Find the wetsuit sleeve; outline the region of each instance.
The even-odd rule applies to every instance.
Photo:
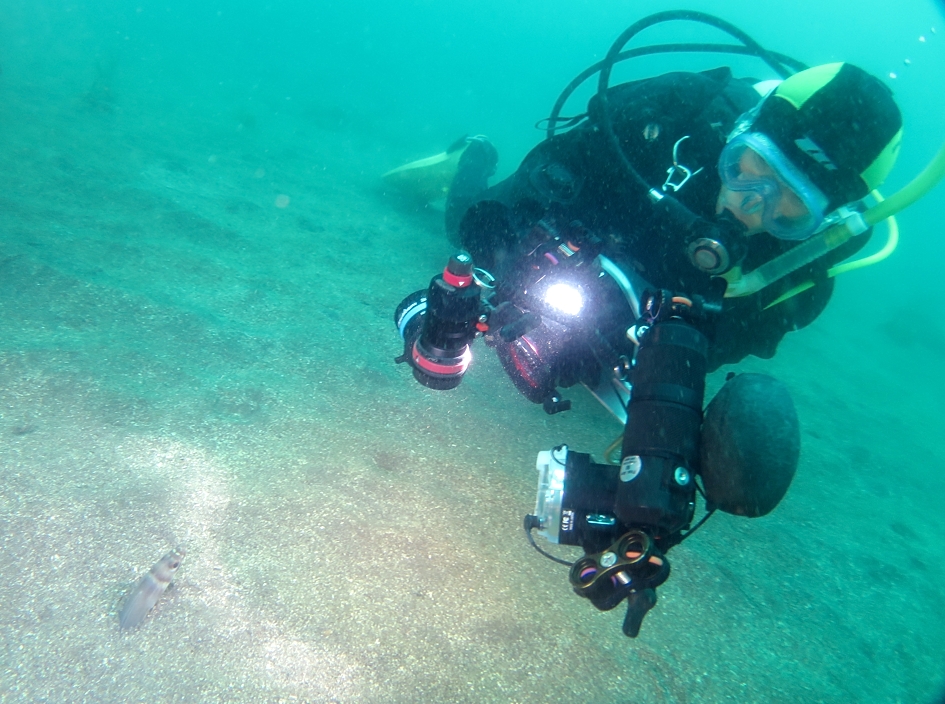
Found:
[[[714,326],[709,358],[710,371],[722,365],[736,363],[750,354],[765,359],[773,357],[780,342],[787,333],[807,327],[824,311],[833,293],[836,280],[828,276],[829,268],[857,254],[871,238],[872,230],[854,238],[829,254],[755,294],[744,298],[725,299],[722,315]],[[765,254],[765,258],[752,262],[750,269],[782,252],[775,248],[786,244],[769,241],[769,250]],[[810,287],[776,304],[781,296],[802,285]]]
[[[817,285],[767,309],[765,299],[758,296],[726,300],[722,314],[714,327],[709,355],[709,370],[714,371],[723,365],[736,363],[750,355],[769,360],[774,356],[781,341],[788,332],[806,327],[820,315],[829,301],[834,285],[833,279],[823,279]]]

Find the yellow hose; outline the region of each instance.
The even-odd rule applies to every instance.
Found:
[[[750,295],[791,273],[847,242],[850,238],[893,216],[916,201],[930,191],[945,175],[945,143],[929,164],[908,184],[888,199],[882,200],[859,217],[843,221],[736,280],[730,281],[724,297],[740,297]],[[872,264],[888,257],[898,242],[899,234],[897,224],[892,219],[887,244],[877,254],[835,268],[833,275]],[[783,295],[766,307],[770,307],[812,286],[812,282],[805,282]]]
[[[831,277],[878,263],[889,257],[898,246],[899,238],[898,222],[893,214],[887,217],[887,240],[884,246],[874,254],[834,266],[828,270],[827,276]],[[873,196],[883,203],[882,198],[877,191],[873,191]]]
[[[913,180],[894,195],[870,209],[863,216],[870,227],[891,216],[896,214],[916,201],[923,196],[945,176],[945,144],[943,144],[931,162]]]
[[[888,258],[897,247],[899,240],[899,228],[895,216],[890,215],[887,219],[887,240],[883,247],[876,253],[848,262],[836,265],[827,271],[828,278],[878,263]],[[792,288],[765,306],[765,310],[769,309],[790,298],[802,292],[811,288],[816,284],[809,280]],[[879,193],[875,190],[872,195],[876,198],[881,200]]]

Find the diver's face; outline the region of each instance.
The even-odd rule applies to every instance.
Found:
[[[770,180],[774,181],[778,187],[775,192],[764,193],[751,190],[733,190],[723,184],[718,199],[716,212],[720,213],[727,208],[747,229],[747,234],[751,235],[766,231],[763,220],[767,206],[769,217],[792,219],[800,218],[808,214],[809,210],[795,193],[757,152],[750,148],[745,150],[739,161],[740,173],[739,179],[748,182],[764,182]]]

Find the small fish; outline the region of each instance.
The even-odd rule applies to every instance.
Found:
[[[120,628],[129,629],[138,626],[153,607],[170,584],[186,553],[182,547],[177,547],[159,560],[134,588],[124,605],[119,615]]]

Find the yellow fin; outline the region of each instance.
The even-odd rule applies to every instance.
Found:
[[[386,172],[382,176],[385,184],[402,195],[410,196],[426,202],[431,202],[445,197],[458,167],[459,160],[466,147],[465,143],[459,148],[453,148],[435,155],[414,161]]]

